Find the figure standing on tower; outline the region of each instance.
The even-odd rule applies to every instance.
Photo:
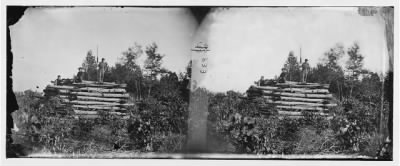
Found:
[[[301,68],[302,66],[302,73],[301,82],[306,83],[307,81],[307,77],[310,70],[310,65],[309,67],[308,59],[305,59],[305,61],[302,65]]]
[[[107,69],[107,63],[106,63],[104,58],[102,58],[102,60],[98,65],[99,71],[98,69],[99,73],[99,77],[98,81],[101,83],[103,83],[104,75],[104,74]]]

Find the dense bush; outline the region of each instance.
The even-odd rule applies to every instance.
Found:
[[[379,144],[378,146],[379,139],[383,140],[382,136],[379,136],[379,128],[380,106],[382,103],[376,105],[369,102],[365,103],[353,98],[345,99],[343,106],[338,108],[335,112],[336,116],[332,120],[332,129],[337,132],[336,138],[339,142],[338,146],[344,151],[355,152],[359,152],[364,153],[368,155],[375,155],[376,150],[378,150]],[[384,116],[387,117],[388,111],[388,104],[383,102],[384,106]]]

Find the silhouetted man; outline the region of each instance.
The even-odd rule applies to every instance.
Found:
[[[302,65],[302,77],[301,82],[306,83],[307,81],[307,77],[310,70],[310,67],[308,63],[308,59],[305,59],[305,61]]]
[[[76,81],[77,82],[79,83],[82,82],[84,74],[83,68],[81,67],[79,67],[79,70],[77,74]]]
[[[61,85],[62,80],[60,75],[58,75],[56,80],[54,81],[54,85]]]
[[[102,58],[102,61],[98,64],[99,70],[99,77],[98,81],[101,83],[102,83],[104,78],[104,74],[107,68],[107,63],[106,63],[104,58]]]
[[[261,76],[260,80],[257,82],[258,87],[259,86],[263,86],[264,84],[264,76]]]
[[[285,68],[282,68],[282,71],[278,79],[278,83],[285,83],[286,81],[286,77],[287,73]]]

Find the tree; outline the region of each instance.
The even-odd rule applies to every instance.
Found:
[[[86,80],[93,81],[97,80],[97,66],[96,57],[92,55],[92,50],[89,50],[87,53],[87,55],[83,63],[82,62],[82,67],[86,72],[86,76],[83,78]]]
[[[118,82],[123,82],[127,83],[127,91],[132,93],[136,93],[138,99],[141,99],[142,86],[142,72],[140,67],[137,63],[137,59],[143,54],[142,46],[134,42],[134,46],[130,47],[126,51],[122,52],[122,57],[119,63],[116,64],[114,68],[112,68],[112,72],[113,72]]]
[[[324,56],[321,62],[317,64],[316,68],[313,68],[309,74],[309,80],[313,82],[323,83],[327,83],[331,85],[330,86],[329,90],[333,93],[335,94],[339,97],[340,101],[344,95],[343,92],[346,90],[343,90],[344,86],[344,73],[342,68],[338,63],[338,62],[343,56],[345,52],[344,51],[344,46],[339,43],[335,45],[335,46],[324,53]]]
[[[182,98],[183,96],[184,101],[189,102],[190,90],[191,73],[192,71],[192,61],[189,61],[189,62],[186,68],[186,72],[182,73],[180,73],[180,79],[181,77],[180,86],[180,91]]]
[[[359,83],[359,86],[355,86],[353,92],[353,96],[361,101],[369,103],[379,103],[381,99],[382,93],[383,92],[381,79],[380,78],[378,74],[373,72],[367,72],[369,73],[365,75]]]
[[[160,74],[162,70],[161,66],[164,55],[157,53],[158,49],[158,46],[155,44],[157,43],[153,43],[146,47],[146,51],[145,52],[147,56],[147,58],[144,63],[144,68],[150,71],[149,75],[153,78],[155,78]]]
[[[149,79],[148,81],[149,85],[148,92],[148,96],[150,96],[151,90],[152,87],[154,83],[153,81],[155,81],[158,75],[164,71],[161,67],[162,62],[162,58],[165,56],[160,54],[156,51],[158,51],[158,47],[155,42],[147,46],[145,52],[147,56],[147,58],[144,63],[144,68],[149,71],[149,75],[148,73]]]
[[[285,61],[284,68],[286,68],[287,69],[289,77],[288,81],[300,81],[301,74],[299,62],[297,61],[297,57],[295,57],[293,51],[290,51],[289,55],[286,62]]]
[[[190,60],[186,68],[185,78],[189,79],[190,80],[191,79],[192,69],[192,60]]]
[[[328,51],[324,53],[324,55],[323,64],[327,66],[328,68],[333,70],[336,72],[343,69],[339,66],[338,62],[340,58],[342,58],[345,53],[343,44],[339,43],[338,42],[335,46]]]
[[[363,73],[365,73],[365,70],[363,70],[363,61],[364,57],[359,53],[359,45],[356,43],[354,43],[353,46],[348,49],[347,53],[349,57],[348,61],[346,63],[346,68],[349,73],[348,77],[350,84],[350,96],[352,96],[354,87],[357,82],[358,82],[359,78],[359,76]]]
[[[123,52],[123,56],[121,59],[123,65],[129,70],[133,72],[133,71],[140,70],[140,66],[136,62],[139,57],[143,54],[142,46],[136,43],[134,43],[134,46],[128,48],[128,50]]]

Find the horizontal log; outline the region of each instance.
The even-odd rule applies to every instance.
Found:
[[[288,109],[295,110],[305,110],[320,111],[326,111],[329,110],[324,108],[318,107],[313,107],[297,106],[287,106],[277,105],[276,108]]]
[[[74,109],[75,114],[84,115],[97,115],[100,113],[97,111],[87,111]],[[117,115],[126,115],[126,113],[116,112],[107,112],[108,114]]]
[[[279,88],[280,87],[268,86],[255,86],[253,85],[249,88],[251,89],[255,89],[270,90],[274,90]]]
[[[284,88],[280,89],[276,88],[277,89],[268,88],[254,87],[257,88],[259,90],[263,90],[279,92],[292,92],[307,93],[311,93],[320,94],[320,93],[324,94],[328,94],[329,92],[329,90],[327,89],[311,89],[295,88]],[[248,91],[251,93],[254,91]]]
[[[126,93],[126,90],[124,89],[119,88],[113,89],[105,89],[101,88],[87,87],[82,87],[84,88],[79,88],[79,90],[84,91],[95,92],[110,93]]]
[[[105,101],[114,102],[118,102],[125,101],[124,99],[120,98],[106,98],[98,97],[82,96],[77,96],[76,95],[77,99],[81,100],[94,101]]]
[[[290,88],[288,87],[297,88],[309,88],[311,89],[324,88],[328,89],[329,87],[330,86],[322,85],[299,85],[293,84],[295,85],[281,84],[277,84],[276,86],[283,88]]]
[[[310,89],[294,88],[286,88],[282,89],[283,91],[294,92],[309,93],[322,93],[326,94],[330,92],[329,91],[328,89]]]
[[[311,88],[321,87],[324,88],[329,88],[329,84],[312,83],[308,83],[294,82],[287,81],[284,83],[277,83],[276,86],[283,87],[294,87]]]
[[[312,98],[331,98],[333,97],[332,94],[312,94],[294,93],[282,92],[278,92],[263,90],[263,94],[268,95],[273,95],[284,96],[295,97]]]
[[[59,89],[59,92],[62,94],[67,94],[71,92],[71,90],[67,89]]]
[[[58,97],[66,99],[70,98],[69,97],[68,95],[58,95]]]
[[[129,94],[125,94],[109,93],[105,93],[89,92],[71,92],[71,94],[79,95],[83,96],[87,96],[102,97],[109,97],[124,98],[128,98],[129,96]]]
[[[108,88],[119,87],[124,88],[128,85],[124,84],[118,84],[102,83],[73,83],[73,85],[80,87],[99,87]]]
[[[119,85],[115,85],[103,84],[94,84],[78,83],[73,83],[74,86],[81,87],[97,87],[108,88],[119,87]]]
[[[112,106],[96,105],[78,105],[74,104],[76,105],[72,105],[72,107],[79,108],[93,109],[114,110],[126,110],[125,108],[121,108],[116,106]]]
[[[79,114],[74,116],[76,117],[74,118],[79,119],[93,119],[100,118],[100,115],[85,115]],[[131,117],[128,115],[124,115],[126,116],[119,116],[121,120],[122,119],[128,119]]]
[[[47,85],[47,87],[57,89],[75,89],[75,87],[73,86],[59,85]]]
[[[101,83],[97,81],[92,81],[82,80],[82,82],[80,83],[85,84],[97,84],[110,85],[115,86],[126,87],[126,84],[118,84],[114,82],[103,82]]]
[[[80,83],[87,84],[98,84],[101,82],[95,81],[82,80],[82,82]],[[113,82],[102,82],[102,84],[113,85],[119,85]]]
[[[125,103],[111,102],[95,101],[88,101],[75,100],[67,102],[71,104],[88,105],[105,106],[120,106],[125,107],[130,106],[134,106],[134,103]]]
[[[73,104],[88,105],[101,105],[116,106],[121,105],[121,104],[116,102],[112,102],[96,101],[88,101],[72,100],[74,101],[70,101],[67,103]]]
[[[278,114],[283,115],[298,116],[302,116],[303,114],[302,112],[286,111],[284,111],[278,110]],[[330,114],[319,112],[310,112],[310,113],[315,115],[326,116]]]
[[[288,81],[285,81],[285,83],[280,83],[282,84],[297,85],[316,85],[329,86],[329,84],[314,83],[308,82],[303,83],[303,82]]]
[[[301,101],[306,102],[321,103],[325,103],[329,102],[329,100],[323,99],[312,99],[304,98],[290,97],[286,97],[282,96],[278,98],[281,100],[290,101]],[[272,96],[267,96],[270,97]]]
[[[120,106],[126,107],[130,106],[134,106],[136,104],[132,103],[123,103],[125,104],[120,104]]]
[[[304,106],[321,107],[333,107],[338,105],[334,103],[322,104],[324,103],[316,103],[300,102],[284,101],[266,101],[269,103],[282,105],[297,106]]]

